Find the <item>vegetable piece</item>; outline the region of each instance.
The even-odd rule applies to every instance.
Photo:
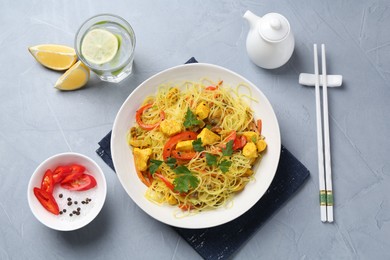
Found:
[[[209,153],[206,153],[206,161],[207,165],[212,166],[214,165],[215,167],[217,164],[217,156],[213,155]]]
[[[60,166],[56,167],[53,173],[53,182],[54,184],[59,183],[64,179],[66,175],[67,175],[71,172],[71,168],[68,166]]]
[[[94,177],[88,174],[83,174],[77,178],[64,183],[64,182],[61,183],[61,187],[72,191],[83,191],[88,190],[95,187],[97,183]]]
[[[203,101],[199,103],[196,108],[195,113],[198,117],[198,118],[202,120],[207,118],[209,114],[210,110],[206,102]]]
[[[262,121],[263,120],[259,119],[257,121],[257,130],[259,134],[260,135],[261,135],[262,129]]]
[[[186,131],[181,133],[180,133],[170,138],[165,145],[163,151],[163,157],[164,161],[167,160],[168,157],[170,157],[173,149],[176,145],[178,142],[188,140],[196,140],[197,138],[197,134],[194,132],[190,131]]]
[[[239,136],[241,137],[236,137],[236,138],[233,143],[233,150],[237,150],[243,148],[247,142],[247,140],[245,136]]]
[[[142,149],[138,148],[134,148],[133,153],[134,154],[134,158],[135,166],[138,170],[143,171],[147,170],[147,163],[151,154],[152,154],[152,149],[150,148]]]
[[[197,187],[199,183],[199,179],[195,176],[192,173],[186,166],[178,166],[178,167],[174,169],[174,171],[177,175],[177,176],[174,181],[174,190],[180,192],[188,192],[191,188],[195,188]]]
[[[203,128],[203,129],[199,135],[196,137],[199,138],[202,140],[203,145],[210,145],[214,143],[215,143],[220,140],[220,136],[216,134],[210,130],[206,128]]]
[[[255,144],[252,142],[250,142],[246,144],[243,149],[243,155],[248,158],[256,158],[258,156],[257,152],[257,148]]]
[[[232,161],[224,160],[219,164],[219,167],[223,173],[229,172],[228,171],[232,163]]]
[[[49,168],[45,173],[42,179],[41,185],[41,189],[51,194],[53,191],[54,185],[53,178],[53,174],[51,170]]]
[[[174,169],[175,166],[177,161],[175,158],[170,157],[166,159],[165,162],[171,169]]]
[[[174,185],[166,178],[161,174],[159,173],[155,173],[154,175],[161,179],[170,190],[174,191]]]
[[[247,142],[251,142],[251,141],[256,143],[259,137],[259,134],[257,132],[251,131],[245,131],[247,132],[243,132],[242,135],[246,137]]]
[[[72,164],[74,165],[69,166],[70,172],[71,173],[67,173],[69,174],[65,176],[61,182],[61,183],[65,183],[78,178],[79,177],[84,173],[85,169],[85,167],[81,165],[76,164]]]
[[[197,154],[197,152],[191,151],[185,152],[174,150],[173,150],[171,154],[174,158],[184,160],[190,160],[196,156]]]
[[[165,112],[163,111],[160,112],[160,120],[157,122],[153,124],[145,124],[142,120],[142,115],[144,112],[146,110],[153,106],[153,104],[149,104],[151,103],[147,104],[138,109],[136,113],[136,121],[141,128],[145,130],[151,130],[159,126],[162,120],[163,121],[165,118]]]
[[[196,139],[198,140],[192,141],[192,146],[195,151],[200,152],[205,150],[206,149],[202,146],[202,142],[201,138]]]
[[[152,177],[150,173],[148,172],[146,172],[146,174],[147,176],[144,175],[143,172],[142,172],[136,167],[137,176],[138,176],[142,183],[144,183],[148,188],[151,185],[152,181]]]
[[[266,149],[267,145],[268,144],[264,141],[266,140],[260,140],[256,143],[257,149],[257,151],[260,152],[264,151]]]
[[[226,145],[226,147],[224,148],[222,148],[222,154],[225,156],[231,156],[233,153],[233,144],[234,140],[230,140]]]
[[[187,107],[187,111],[185,115],[185,119],[183,125],[187,128],[191,127],[192,126],[196,126],[200,124],[201,124],[202,121],[197,119],[196,115],[188,108]]]
[[[34,194],[43,207],[48,211],[56,215],[59,215],[59,209],[58,205],[53,196],[53,195],[39,188],[35,187],[34,188],[33,190]]]
[[[154,174],[163,162],[163,161],[152,159],[150,159],[150,164],[151,162],[149,169],[150,173],[153,174]]]

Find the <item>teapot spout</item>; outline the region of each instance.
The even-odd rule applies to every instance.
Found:
[[[245,18],[248,22],[251,30],[255,28],[257,23],[257,22],[262,18],[258,16],[251,12],[252,11],[247,10],[243,16],[243,18]]]

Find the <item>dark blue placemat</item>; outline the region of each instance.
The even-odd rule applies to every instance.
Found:
[[[173,228],[205,259],[225,259],[231,257],[266,221],[272,214],[290,198],[303,184],[310,174],[306,167],[301,163],[282,145],[280,159],[277,171],[270,187],[259,201],[247,212],[238,218],[228,223],[216,227],[203,229],[195,229]],[[110,145],[111,131],[99,142],[99,147],[96,151],[101,158],[115,171],[111,156]],[[197,62],[193,57],[186,63],[192,63]]]

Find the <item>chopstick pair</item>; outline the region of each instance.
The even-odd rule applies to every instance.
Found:
[[[327,79],[325,45],[321,43],[322,83],[323,110],[322,108],[324,125],[322,126],[321,108],[320,89],[320,80],[317,49],[317,44],[314,44],[314,65],[316,106],[317,137],[318,151],[319,182],[320,194],[320,202],[321,222],[333,222],[333,200],[332,177],[331,164],[330,145],[329,126],[328,103],[328,99],[327,90],[328,86]],[[324,130],[324,136],[322,130]]]

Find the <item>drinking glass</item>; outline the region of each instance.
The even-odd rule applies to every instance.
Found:
[[[101,80],[111,82],[117,83],[121,81],[132,73],[133,62],[134,58],[134,52],[136,43],[136,39],[134,31],[130,24],[125,20],[117,15],[109,14],[100,14],[90,18],[84,22],[78,30],[75,37],[75,48],[78,58],[98,76]],[[118,41],[118,49],[113,59],[103,64],[95,64],[85,58],[81,50],[82,50],[83,39],[87,33],[95,29],[100,29],[108,31],[115,35]]]

